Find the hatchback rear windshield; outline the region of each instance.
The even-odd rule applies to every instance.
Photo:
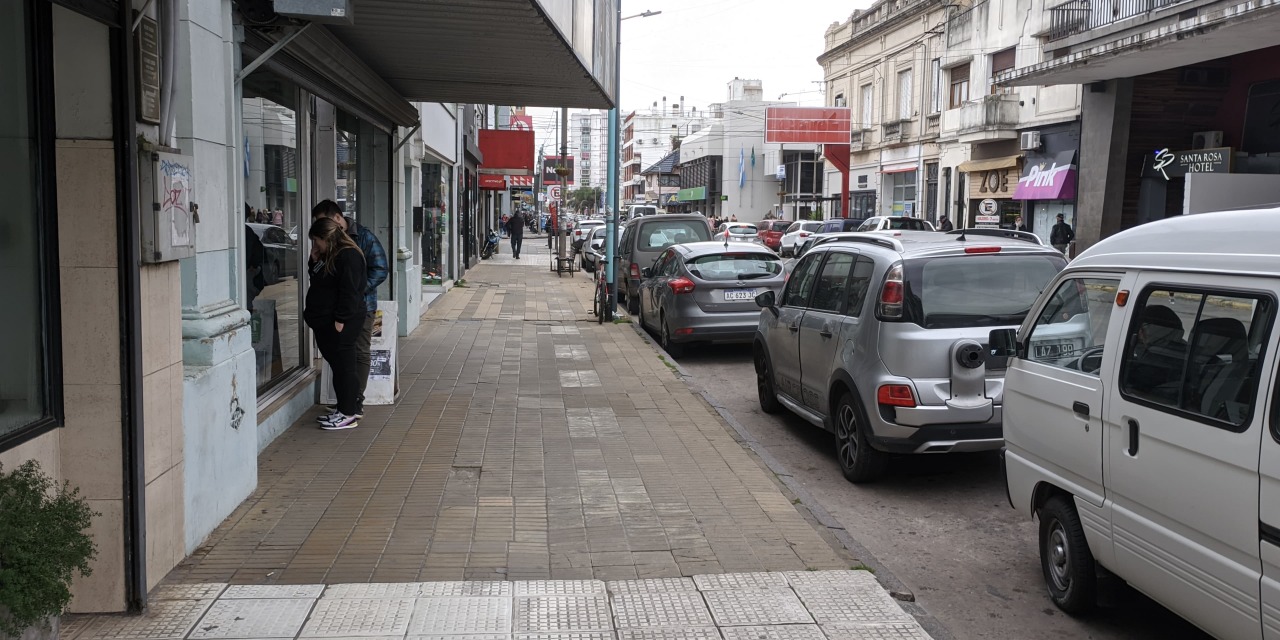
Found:
[[[757,234],[757,229],[753,226],[735,226],[733,227],[728,227],[727,231],[733,235],[737,235],[752,236]]]
[[[773,277],[782,273],[783,267],[781,260],[773,254],[759,253],[744,253],[736,252],[698,256],[686,261],[686,266],[691,274],[703,280],[714,281],[725,281],[744,280]]]
[[[653,250],[667,247],[671,245],[710,240],[710,234],[708,226],[704,222],[696,221],[654,221],[641,226],[639,230],[638,247],[642,250]]]
[[[933,258],[909,261],[904,264],[909,320],[927,329],[1020,325],[1040,293],[1066,264],[1064,257],[1050,255],[1025,255],[992,253]]]
[[[648,216],[657,214],[657,208],[652,206],[638,206],[633,208],[634,213],[639,216]]]

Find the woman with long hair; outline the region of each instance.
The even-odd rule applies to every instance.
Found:
[[[309,266],[310,282],[304,309],[304,319],[314,332],[321,354],[332,370],[337,406],[333,412],[321,419],[321,428],[328,430],[350,429],[358,426],[358,406],[359,384],[356,360],[356,341],[362,330],[366,313],[363,296],[366,284],[366,268],[363,253],[337,221],[329,217],[320,217],[313,222],[308,234],[313,244]]]

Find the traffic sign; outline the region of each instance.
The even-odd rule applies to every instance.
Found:
[[[998,204],[996,200],[988,198],[981,201],[979,205],[979,212],[986,215],[993,215],[998,213]]]
[[[559,202],[562,197],[562,189],[560,185],[551,185],[547,187],[548,200],[555,202]]]

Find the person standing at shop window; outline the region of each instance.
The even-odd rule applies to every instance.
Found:
[[[1028,231],[1021,215],[1015,217],[1013,225],[1014,225],[1014,230],[1019,231]]]
[[[365,311],[366,264],[363,253],[337,220],[322,215],[314,220],[308,234],[313,244],[309,268],[311,282],[305,298],[304,320],[315,333],[317,346],[333,373],[333,385],[337,400],[336,410],[320,419],[322,429],[329,430],[351,429],[359,425],[359,397],[362,387],[357,378],[357,342],[363,330]]]
[[[312,219],[330,218],[341,226],[363,254],[365,262],[366,278],[363,291],[365,314],[356,343],[356,375],[358,379],[358,399],[357,416],[362,418],[364,395],[371,366],[370,351],[373,328],[377,311],[377,287],[387,279],[389,271],[388,259],[384,249],[372,231],[343,215],[342,210],[336,202],[326,199],[316,204],[312,211]]]
[[[1056,224],[1051,228],[1050,239],[1050,244],[1056,249],[1066,254],[1069,245],[1075,238],[1075,234],[1071,227],[1064,220],[1064,215],[1060,213],[1056,217]]]

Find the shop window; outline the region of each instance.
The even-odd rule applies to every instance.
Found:
[[[0,451],[56,424],[61,366],[54,366],[60,340],[57,333],[55,288],[51,276],[57,272],[52,251],[54,239],[47,233],[43,222],[57,215],[44,204],[53,201],[41,192],[38,169],[42,160],[34,115],[45,111],[37,107],[32,74],[34,41],[28,38],[29,2],[0,2],[0,32],[6,45],[0,49],[0,85],[6,88],[0,96],[0,183],[5,195],[5,205],[0,211],[0,294],[6,302],[0,316],[0,330],[4,334],[3,365],[0,369]]]
[[[892,191],[891,216],[916,216],[915,208],[917,180],[916,170],[895,173],[891,174]]]
[[[242,127],[244,134],[245,236],[247,307],[251,314],[252,341],[255,352],[258,390],[263,392],[303,365],[307,346],[300,311],[304,295],[298,274],[304,272],[309,244],[306,235],[310,222],[309,213],[300,195],[301,162],[298,129],[299,87],[271,72],[257,72],[244,79],[241,106]]]
[[[950,81],[949,106],[950,109],[958,108],[968,101],[969,97],[969,83],[970,65],[966,63],[952,68],[949,73]]]

